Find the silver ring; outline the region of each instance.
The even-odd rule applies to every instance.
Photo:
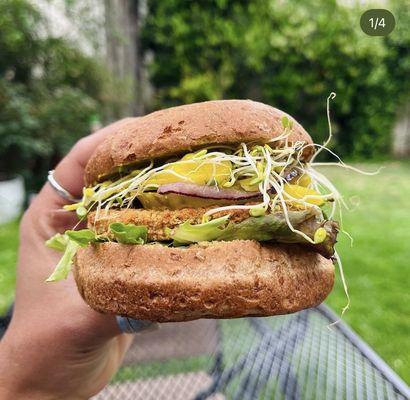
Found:
[[[58,183],[54,177],[54,170],[49,170],[47,179],[54,191],[64,199],[74,203],[81,201],[81,199],[76,197],[71,194]]]
[[[138,333],[142,331],[148,331],[155,330],[159,327],[157,323],[141,320],[137,320],[126,317],[120,316],[116,316],[117,323],[119,328],[122,333]]]

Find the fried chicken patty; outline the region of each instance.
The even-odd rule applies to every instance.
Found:
[[[205,213],[213,207],[206,208],[187,208],[176,210],[168,210],[130,209],[101,211],[96,219],[96,212],[91,212],[88,217],[88,227],[94,230],[98,235],[102,234],[110,236],[109,225],[115,222],[120,222],[127,224],[143,225],[147,227],[148,231],[148,241],[159,241],[170,240],[164,231],[168,228],[172,229],[188,220],[193,224],[198,224],[202,222],[202,218]],[[250,217],[249,210],[244,209],[242,210],[230,210],[213,214],[211,218],[216,218],[230,214],[230,221],[238,223]]]

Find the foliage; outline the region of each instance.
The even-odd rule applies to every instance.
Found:
[[[345,5],[335,0],[312,0],[308,2],[289,2],[257,0],[226,0],[195,2],[186,2],[182,0],[172,0],[165,2],[151,1],[143,33],[143,49],[153,50],[154,60],[150,67],[151,76],[158,93],[154,107],[221,98],[250,98],[272,104],[287,111],[301,121],[316,140],[323,140],[327,133],[325,102],[331,90],[338,93],[332,109],[337,141],[337,151],[343,155],[369,157],[385,155],[390,141],[389,135],[397,107],[398,96],[406,92],[403,85],[410,62],[410,56],[405,50],[410,38],[405,18],[400,17],[395,31],[388,39],[367,36],[360,29],[359,18],[364,9]],[[399,9],[404,7],[401,1],[392,3],[399,16],[405,15]],[[398,62],[402,66],[399,71],[394,67]]]
[[[408,95],[410,92],[410,81],[409,77],[410,73],[410,55],[409,51],[410,47],[410,8],[406,2],[401,0],[391,0],[392,10],[396,18],[396,24],[397,28],[384,40],[389,49],[389,55],[387,59],[387,67],[392,77],[393,77],[392,82],[395,86],[395,90],[399,95],[399,103],[404,103],[404,101],[408,100]]]
[[[91,118],[100,112],[107,102],[106,89],[106,73],[98,63],[64,40],[47,35],[48,27],[46,22],[30,2],[23,0],[7,0],[0,3],[0,171],[3,175],[22,174],[26,179],[29,189],[37,189],[45,179],[46,173],[71,146],[80,137],[89,133]]]

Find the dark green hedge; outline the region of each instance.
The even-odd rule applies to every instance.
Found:
[[[327,134],[325,105],[327,97],[332,90],[338,94],[332,107],[335,130],[337,137],[336,150],[344,156],[366,158],[386,155],[389,151],[391,130],[397,108],[409,90],[408,76],[410,59],[408,52],[410,42],[408,13],[403,1],[387,4],[397,18],[396,30],[387,38],[365,36],[359,25],[360,14],[366,9],[344,6],[340,2],[325,0],[296,1],[238,0],[223,0],[195,2],[179,0],[149,1],[148,14],[143,33],[143,49],[152,51],[155,59],[150,66],[151,77],[157,92],[153,108],[189,102],[223,98],[250,98],[274,105],[290,113],[300,120],[317,141],[321,141]]]

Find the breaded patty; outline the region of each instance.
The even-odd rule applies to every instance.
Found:
[[[127,224],[143,225],[147,227],[148,231],[148,241],[158,241],[169,240],[164,231],[166,227],[172,229],[188,220],[193,224],[201,224],[204,213],[212,208],[186,208],[177,210],[163,210],[165,211],[142,209],[129,209],[104,211],[100,211],[98,218],[95,218],[96,212],[91,212],[88,217],[88,224],[89,228],[95,230],[97,234],[109,234],[108,228],[111,223],[120,222]],[[211,218],[216,218],[230,214],[230,222],[240,222],[250,217],[249,210],[231,210],[214,214]]]

